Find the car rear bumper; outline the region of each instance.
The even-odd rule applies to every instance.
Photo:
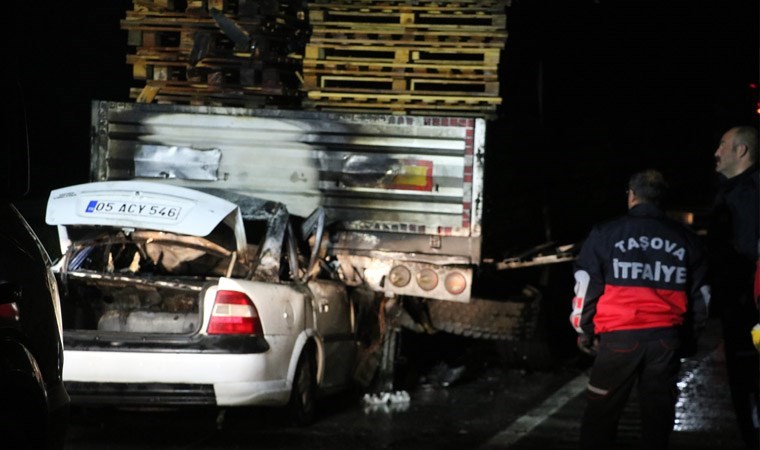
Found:
[[[73,403],[80,405],[102,405],[145,406],[156,405],[169,406],[216,405],[216,398],[213,385],[191,384],[141,383],[104,383],[82,382],[65,382]]]
[[[287,403],[291,385],[287,377],[291,360],[290,351],[274,351],[276,347],[265,353],[239,354],[210,353],[182,353],[81,350],[65,350],[64,381],[74,404],[149,405],[217,405],[221,406],[264,405],[281,405]]]
[[[116,333],[111,334],[98,332],[84,331],[67,331],[64,332],[64,348],[68,350],[102,351],[113,352],[178,353],[205,353],[238,354],[263,353],[269,351],[269,344],[263,336],[238,335],[207,335],[203,334],[187,335],[162,335],[138,334],[128,335]]]

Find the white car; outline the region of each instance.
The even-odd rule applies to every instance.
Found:
[[[324,220],[320,209],[303,221],[289,215],[283,204],[244,196],[235,197],[235,203],[200,191],[165,184],[134,181],[88,183],[56,190],[49,197],[46,222],[58,227],[63,256],[54,269],[61,285],[65,358],[63,379],[74,404],[129,405],[289,405],[297,423],[313,421],[315,396],[350,386],[357,350],[351,303],[343,284],[337,281],[319,254],[323,237]]]

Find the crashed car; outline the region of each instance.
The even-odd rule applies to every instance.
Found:
[[[320,209],[304,221],[289,215],[283,204],[240,195],[230,201],[199,191],[165,184],[134,181],[95,182],[54,190],[49,196],[46,223],[58,226],[62,256],[54,268],[61,287],[65,357],[64,382],[74,405],[215,405],[219,406],[288,405],[294,421],[304,424],[314,420],[315,397],[350,386],[357,352],[351,304],[344,285],[338,281],[320,254],[325,219]]]
[[[32,229],[12,204],[0,201],[0,448],[63,448],[68,418],[69,400],[62,381],[63,349],[61,340],[59,294],[50,269],[50,258]]]
[[[17,70],[0,72],[0,81],[7,91],[0,110],[0,121],[3,125],[3,139],[0,152],[0,449],[63,449],[68,424],[69,398],[62,383],[63,355],[59,293],[51,269],[51,260],[40,239],[16,206],[27,204],[32,180],[30,175],[32,150],[27,131],[31,125],[27,120],[23,85],[17,75],[26,72],[26,66]],[[8,61],[22,62],[15,53],[16,45],[5,46],[9,53],[4,55]],[[12,34],[3,35],[3,42],[13,42]]]

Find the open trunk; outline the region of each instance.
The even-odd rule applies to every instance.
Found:
[[[100,339],[100,335],[119,333],[175,335],[197,334],[203,324],[203,299],[208,288],[216,286],[220,277],[243,279],[262,278],[278,266],[280,250],[287,212],[268,202],[249,198],[246,204],[250,217],[244,220],[237,204],[206,193],[173,186],[133,181],[84,184],[52,191],[45,221],[58,227],[63,256],[54,269],[62,288],[63,329],[67,332],[82,332],[84,337]]]
[[[99,274],[68,273],[67,278],[68,291],[62,303],[64,323],[64,329],[70,331],[89,331],[131,333],[189,334],[197,332],[202,324],[201,303],[206,281],[201,280],[169,281]]]

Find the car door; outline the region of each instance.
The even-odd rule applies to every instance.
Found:
[[[315,319],[315,327],[322,338],[324,346],[325,366],[323,381],[323,387],[327,388],[341,386],[347,384],[350,380],[355,362],[355,356],[356,348],[352,324],[352,314],[351,305],[344,285],[340,282],[324,279],[311,279],[307,284],[312,294]]]
[[[314,312],[315,328],[323,340],[325,361],[322,387],[329,388],[349,384],[355,363],[356,351],[353,324],[353,311],[346,290],[345,284],[333,278],[329,266],[324,262],[322,251],[325,240],[324,219],[324,211],[319,208],[302,223],[301,231],[302,247],[309,252],[309,261],[303,277],[312,295],[312,305]]]

